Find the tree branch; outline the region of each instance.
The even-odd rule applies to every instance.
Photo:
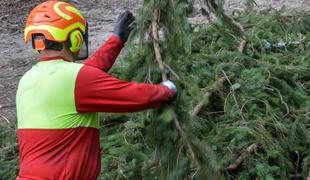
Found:
[[[227,169],[229,171],[235,171],[241,164],[248,155],[249,154],[256,150],[258,146],[258,144],[252,144],[246,148],[236,160],[234,163],[229,165]]]
[[[207,91],[204,95],[201,101],[195,106],[193,111],[191,115],[192,116],[197,116],[202,109],[205,104],[207,100],[212,94],[212,92],[211,91]],[[212,85],[211,85],[210,89],[213,90],[211,89],[215,89],[226,81],[227,80],[223,77],[218,80]]]
[[[159,13],[160,13],[158,8],[157,7],[154,11],[152,22],[152,33],[153,43],[155,54],[156,60],[158,64],[160,70],[161,72],[163,82],[164,81],[168,80],[167,75],[165,71],[165,70],[161,54],[160,49],[159,43],[158,42],[159,40],[158,29]]]
[[[168,65],[164,62],[163,61],[164,66],[174,75],[177,80],[181,81],[181,79],[177,73]]]
[[[221,6],[219,6],[217,5],[215,0],[204,0],[204,3],[206,7],[202,6],[202,9],[207,12],[206,13],[210,14],[210,13],[215,15],[218,18],[222,17],[220,16],[224,16],[228,17],[225,13]],[[239,29],[243,34],[239,44],[238,51],[241,53],[243,53],[244,50],[247,42],[246,41],[245,30],[241,23],[238,22],[231,18],[229,18],[234,25],[239,28]],[[210,19],[209,14],[207,17],[209,21]],[[222,9],[219,9],[220,8]]]
[[[165,70],[164,64],[162,58],[160,48],[158,41],[158,31],[159,13],[159,9],[157,8],[156,7],[153,14],[152,25],[152,32],[153,44],[155,53],[155,57],[158,64],[159,68],[161,72],[162,78],[163,81],[168,80]],[[180,124],[176,113],[173,106],[169,106],[170,111],[171,109],[173,121],[176,127],[185,143],[187,147],[189,152],[192,159],[197,160],[198,167],[200,170],[199,162],[197,159],[192,147],[191,143],[186,134],[182,128]]]
[[[10,124],[10,123],[9,119],[5,117],[5,116],[0,114],[0,117],[4,120],[9,124]]]
[[[243,53],[244,50],[246,45],[246,41],[244,39],[242,40],[241,41],[239,45],[238,51],[241,53]]]

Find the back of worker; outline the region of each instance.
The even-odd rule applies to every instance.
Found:
[[[99,125],[97,113],[77,113],[74,94],[76,77],[82,65],[61,60],[54,60],[52,61],[40,62],[24,75],[19,83],[17,95],[18,133],[18,139],[21,150],[20,165],[20,176],[25,178],[34,179],[97,179],[100,170],[99,137]]]
[[[73,6],[67,3],[56,1],[48,1],[39,5],[30,13],[25,30],[25,42],[31,41],[33,47],[41,56],[38,63],[31,68],[21,79],[19,83],[16,97],[18,128],[18,136],[20,163],[20,171],[17,179],[22,180],[33,179],[37,180],[48,179],[60,180],[64,179],[77,180],[94,180],[98,178],[100,171],[99,121],[97,112],[132,112],[158,107],[164,102],[172,101],[176,93],[176,87],[172,82],[167,81],[159,85],[141,84],[123,81],[111,76],[107,73],[114,63],[125,44],[134,25],[134,17],[130,12],[126,12],[119,16],[112,36],[91,57],[87,58],[88,54],[88,32],[87,23],[78,10]],[[81,64],[73,63],[77,59],[84,59],[88,59]]]

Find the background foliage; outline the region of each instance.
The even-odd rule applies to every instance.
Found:
[[[178,85],[179,93],[174,106],[177,115],[195,153],[197,158],[191,157],[186,144],[173,124],[171,109],[167,107],[133,114],[105,114],[101,116],[102,179],[200,179],[205,178],[216,179],[306,179],[310,173],[310,32],[309,15],[300,12],[296,15],[284,15],[285,9],[278,11],[273,10],[255,11],[250,3],[247,10],[233,12],[231,16],[226,16],[219,3],[215,9],[216,19],[208,25],[190,25],[187,20],[192,8],[191,4],[185,0],[145,0],[138,14],[138,26],[135,32],[127,54],[113,70],[112,74],[125,80],[150,83],[161,83],[161,73],[155,60],[151,26],[155,9],[160,9],[160,18],[158,25],[160,37],[159,42],[168,77]],[[14,128],[0,128],[0,177],[4,179],[14,179],[18,170],[16,135]],[[243,163],[233,169],[228,169],[244,153]],[[246,41],[244,48],[240,52],[240,43]],[[247,147],[255,147],[250,152],[246,152]],[[199,103],[201,105],[199,111],[195,111]]]
[[[306,178],[309,174],[310,127],[309,110],[310,106],[309,85],[310,76],[309,69],[310,62],[309,45],[309,16],[305,14],[291,15],[284,15],[285,9],[278,11],[270,9],[258,12],[252,9],[253,3],[244,12],[235,11],[231,17],[224,14],[219,3],[215,10],[216,19],[210,25],[204,26],[189,25],[185,17],[191,8],[186,1],[145,1],[144,7],[139,14],[138,28],[136,36],[139,41],[138,47],[132,47],[130,52],[113,72],[124,79],[150,83],[160,83],[160,72],[155,58],[150,29],[154,7],[161,10],[159,25],[161,54],[167,66],[167,72],[172,80],[177,83],[180,90],[176,104],[176,111],[181,122],[189,137],[195,137],[192,143],[201,145],[194,148],[202,166],[206,173],[199,174],[199,166],[189,156],[183,141],[172,122],[171,113],[167,108],[122,117],[131,121],[124,123],[122,128],[118,125],[117,133],[119,137],[112,140],[121,149],[130,152],[130,159],[126,156],[116,163],[118,168],[122,170],[126,169],[126,173],[119,174],[112,171],[115,167],[103,172],[107,177],[122,178],[131,178],[136,177],[150,179],[156,177],[160,179],[220,178],[229,179],[277,179]],[[242,158],[243,162],[233,169],[228,168],[243,154],[247,154]],[[203,104],[202,108],[197,115],[192,115],[197,104]],[[245,39],[245,47],[240,52],[240,44]],[[248,153],[244,153],[248,147],[255,147]],[[109,139],[110,135],[106,135],[103,140]],[[115,163],[115,159],[108,162]],[[124,151],[119,151],[124,155]]]

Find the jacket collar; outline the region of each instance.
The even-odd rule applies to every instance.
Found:
[[[70,62],[70,61],[67,60],[62,57],[58,56],[54,57],[43,57],[39,58],[39,61],[47,61],[58,60],[62,60]]]

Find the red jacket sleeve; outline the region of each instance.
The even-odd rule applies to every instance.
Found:
[[[140,84],[133,82],[125,82],[111,76],[104,72],[99,69],[89,66],[84,65],[79,72],[76,80],[75,93],[75,99],[76,107],[77,111],[81,113],[86,112],[132,112],[137,111],[144,110],[148,108],[155,108],[161,105],[163,102],[171,100],[173,97],[173,92],[169,89],[163,86],[159,85]]]
[[[124,46],[123,42],[117,37],[114,35],[112,35],[105,44],[98,49],[95,53],[84,62],[85,65],[92,66],[100,69],[103,71],[107,72],[113,65],[117,57],[121,51]]]

